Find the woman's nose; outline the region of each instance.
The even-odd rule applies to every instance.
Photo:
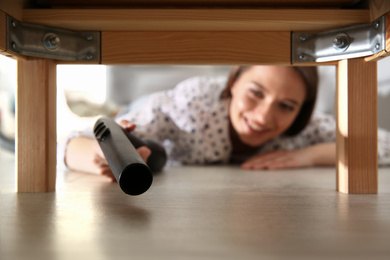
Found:
[[[262,103],[257,106],[255,110],[255,117],[257,120],[259,124],[267,125],[272,123],[274,115],[272,103]]]

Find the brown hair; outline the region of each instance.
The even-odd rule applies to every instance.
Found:
[[[317,68],[309,66],[305,67],[292,66],[291,68],[295,70],[299,74],[303,80],[305,84],[306,90],[306,95],[305,100],[296,118],[290,127],[286,131],[284,134],[286,136],[292,136],[296,135],[305,128],[310,120],[315,105],[317,93],[318,85],[318,77]],[[231,98],[231,88],[235,82],[244,72],[248,70],[252,66],[234,66],[231,70],[229,74],[228,80],[225,88],[220,95],[221,99]]]

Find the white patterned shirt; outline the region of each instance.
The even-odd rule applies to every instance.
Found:
[[[229,99],[220,100],[220,95],[226,83],[226,79],[209,77],[194,77],[179,83],[174,89],[152,94],[148,99],[146,103],[142,103],[140,107],[121,116],[117,119],[126,119],[138,125],[133,133],[142,138],[149,138],[162,142],[167,150],[170,160],[184,164],[202,164],[227,163],[231,160],[232,148],[229,131]],[[336,141],[335,133],[336,125],[333,115],[315,114],[306,128],[296,136],[290,137],[282,136],[269,141],[259,147],[258,153],[263,153],[275,150],[295,150],[319,143]],[[380,165],[390,164],[390,133],[380,129],[378,136],[378,153]],[[249,158],[240,158],[241,161]]]
[[[194,77],[181,82],[173,89],[152,94],[135,105],[131,105],[131,109],[117,118],[117,122],[123,118],[137,124],[133,134],[141,138],[147,138],[162,142],[167,152],[170,164],[203,164],[228,163],[232,161],[244,161],[255,154],[232,157],[232,144],[230,140],[229,111],[229,99],[220,100],[220,95],[226,84],[226,78],[200,77]],[[259,147],[257,153],[264,153],[276,150],[292,150],[299,149],[320,143],[335,142],[336,138],[335,132],[336,124],[334,116],[323,114],[314,114],[308,125],[300,133],[293,137],[281,136],[268,141]],[[378,166],[390,166],[390,132],[379,128],[378,133]],[[73,138],[80,136],[94,138],[92,127],[86,130],[74,132],[69,136],[64,144],[59,144],[59,167],[66,167],[63,160],[67,143]]]

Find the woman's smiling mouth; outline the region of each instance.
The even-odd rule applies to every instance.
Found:
[[[250,129],[251,130],[256,133],[262,133],[268,129],[264,128],[266,127],[260,126],[259,125],[252,122],[248,120],[246,120],[246,123],[247,125]]]

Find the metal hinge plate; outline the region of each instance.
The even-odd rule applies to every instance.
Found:
[[[292,37],[292,62],[295,63],[318,62],[323,62],[369,56],[380,52],[385,49],[385,16],[383,16],[371,23],[356,25],[324,32],[316,33],[305,33],[293,32]]]
[[[100,32],[79,32],[56,28],[27,23],[22,23],[7,15],[7,50],[14,53],[21,55],[60,60],[65,61],[100,62]]]

